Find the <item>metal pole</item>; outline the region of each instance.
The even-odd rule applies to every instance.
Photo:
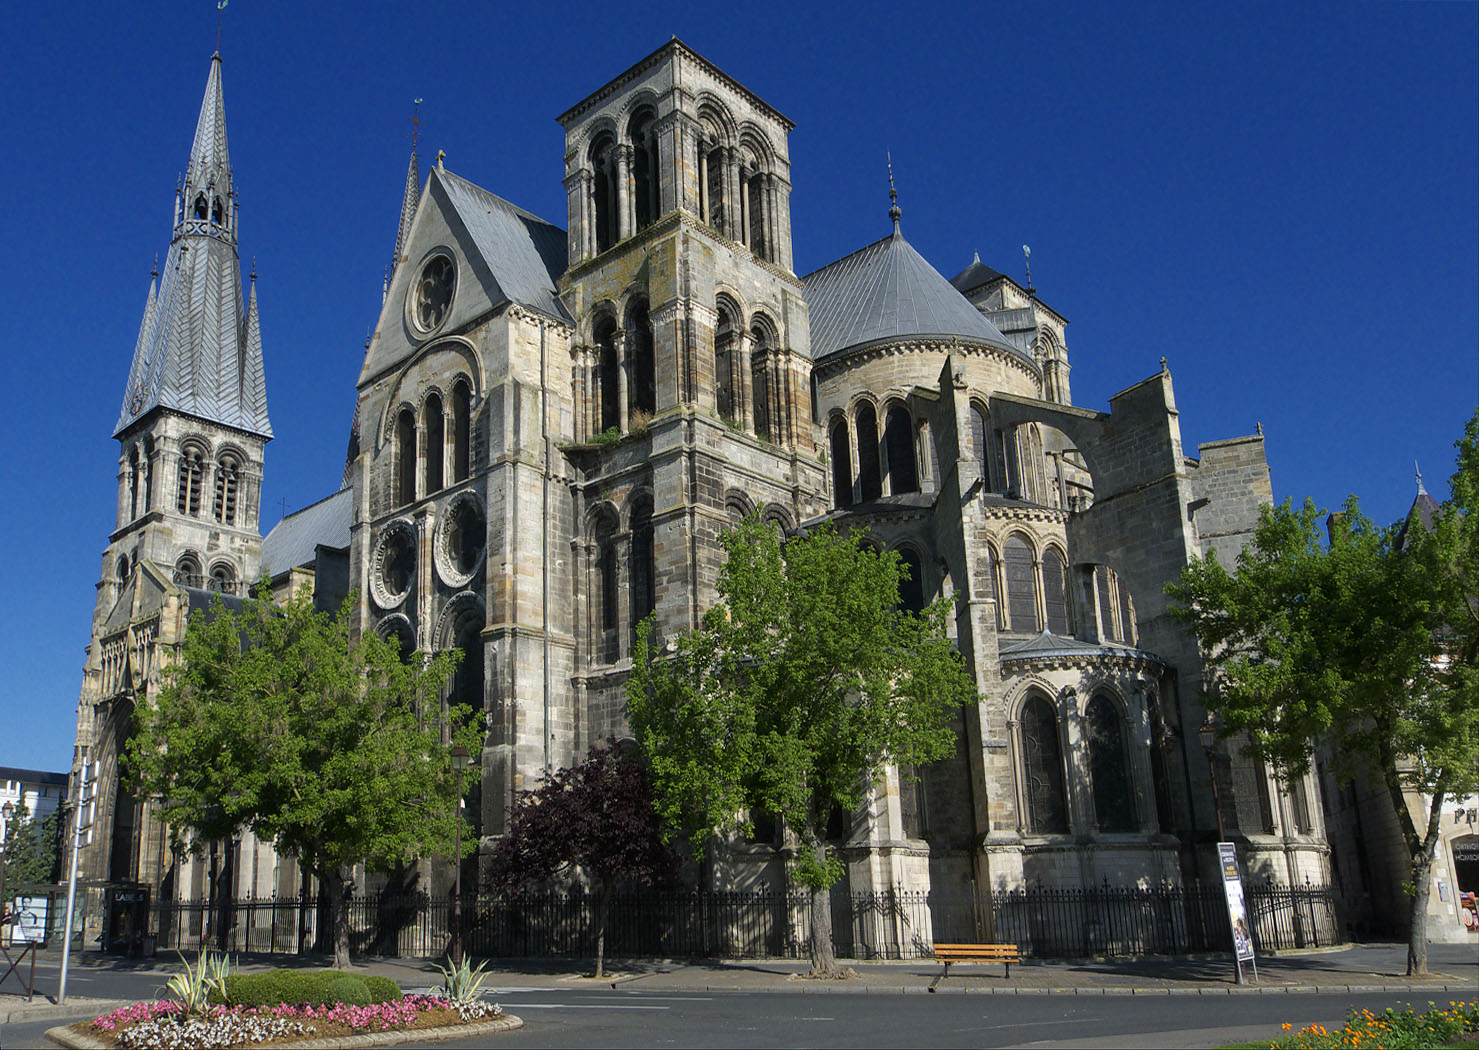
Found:
[[[458,770],[458,795],[456,813],[456,844],[454,852],[455,875],[454,884],[454,894],[451,913],[453,930],[450,956],[453,968],[460,968],[462,960],[461,925],[461,875],[462,861],[460,847],[463,801],[462,795],[463,781],[463,772]]]
[[[1226,840],[1220,803],[1220,795],[1213,750],[1212,748],[1204,748],[1208,763],[1210,780],[1213,798],[1219,843]]]
[[[75,802],[74,827],[68,891],[63,931],[63,941],[57,1004],[62,1007],[66,1001],[66,990],[75,899],[82,819],[86,796],[88,763],[84,758],[79,776],[77,798]]]
[[[0,809],[0,933],[8,922],[9,917],[6,905],[5,886],[5,878],[6,872],[5,855],[8,849],[8,824],[16,808],[8,801]],[[22,799],[24,799],[24,788],[22,788]]]

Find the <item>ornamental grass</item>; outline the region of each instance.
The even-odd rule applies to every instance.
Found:
[[[1331,1030],[1320,1024],[1310,1024],[1296,1031],[1288,1022],[1281,1027],[1291,1035],[1270,1043],[1270,1050],[1317,1050],[1357,1048],[1361,1050],[1397,1050],[1479,1045],[1479,1003],[1450,1001],[1446,1010],[1429,1001],[1427,1011],[1419,1015],[1410,1004],[1403,1004],[1401,1009],[1388,1008],[1379,1013],[1364,1009],[1352,1009],[1343,1028]]]

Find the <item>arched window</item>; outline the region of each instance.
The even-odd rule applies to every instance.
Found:
[[[654,113],[645,107],[632,117],[628,125],[629,137],[633,148],[632,169],[636,225],[639,231],[655,222],[660,213],[660,183],[657,139],[652,130]]]
[[[474,713],[481,712],[484,707],[484,653],[481,633],[483,626],[481,612],[474,604],[464,609],[455,622],[454,633],[454,645],[462,651],[462,658],[454,674],[448,702],[468,705]]]
[[[1135,829],[1135,814],[1124,728],[1122,720],[1113,701],[1099,693],[1089,701],[1084,713],[1089,766],[1097,827],[1101,832],[1127,832]]]
[[[122,584],[126,583],[129,577],[130,569],[129,557],[125,554],[123,554],[118,557],[116,565],[117,579],[118,583]]]
[[[620,399],[619,366],[615,343],[616,321],[608,316],[601,319],[596,326],[595,335],[598,351],[599,427],[603,433],[620,426]]]
[[[831,452],[835,501],[838,508],[851,507],[853,500],[852,473],[848,429],[845,421],[840,419],[831,427]]]
[[[218,459],[215,470],[215,486],[213,508],[213,516],[217,522],[229,525],[236,525],[236,520],[239,485],[239,461],[233,454],[225,453]]]
[[[1068,819],[1062,756],[1056,715],[1048,701],[1040,696],[1032,696],[1023,707],[1021,722],[1021,735],[1023,746],[1023,768],[1027,806],[1027,824],[1030,831],[1040,834],[1055,834],[1068,832]]]
[[[1068,611],[1066,565],[1062,556],[1052,547],[1043,554],[1042,569],[1044,608],[1047,630],[1057,635],[1066,636],[1072,634]]]
[[[726,298],[719,298],[717,305],[718,318],[715,329],[715,385],[716,409],[721,418],[731,421],[737,420],[740,415],[736,364],[738,356],[738,330],[735,308]]]
[[[978,463],[984,488],[988,491],[999,491],[992,485],[992,472],[990,468],[991,454],[988,436],[991,432],[987,415],[979,406],[971,405],[971,437],[973,453]]]
[[[752,393],[755,435],[765,440],[775,440],[777,436],[773,424],[774,406],[772,402],[769,379],[771,368],[771,359],[776,345],[776,341],[767,324],[758,319],[752,326],[751,332],[752,340]]]
[[[912,422],[908,411],[899,404],[888,408],[885,425],[885,443],[887,451],[891,494],[896,495],[919,491],[918,474],[916,465]]]
[[[615,522],[604,518],[597,526],[595,538],[596,556],[595,583],[598,593],[595,597],[599,611],[596,650],[597,658],[605,662],[615,662],[618,654],[619,605],[618,570],[615,537]]]
[[[213,198],[211,220],[214,224],[223,225],[225,216],[223,203],[220,197]]]
[[[427,397],[423,410],[425,445],[424,467],[425,475],[423,490],[428,496],[444,487],[444,465],[445,439],[444,416],[440,397],[434,393]]]
[[[226,563],[216,563],[211,570],[210,576],[206,583],[207,589],[225,594],[235,594],[237,589],[236,580],[236,573],[233,567]]]
[[[1009,629],[1018,632],[1029,632],[1038,630],[1036,611],[1036,592],[1033,567],[1033,552],[1022,534],[1015,533],[1008,538],[1003,547],[1003,560]]]
[[[203,581],[200,563],[193,555],[188,553],[179,557],[175,565],[172,578],[174,583],[182,586],[199,587],[203,585]]]
[[[127,482],[129,501],[128,521],[134,520],[138,515],[139,488],[140,478],[140,450],[136,444],[128,453],[129,466],[127,473]]]
[[[747,203],[749,214],[749,243],[752,253],[763,260],[774,261],[773,248],[769,234],[769,175],[757,171],[749,176],[746,181]]]
[[[201,510],[202,491],[205,459],[203,449],[193,444],[187,444],[182,448],[179,469],[177,491],[177,509],[179,513],[198,517]]]
[[[899,585],[899,607],[905,611],[913,613],[920,613],[925,605],[925,598],[922,563],[920,556],[912,547],[900,547],[899,551],[901,567],[907,578],[901,578]]]
[[[152,438],[146,438],[143,443],[142,457],[143,479],[143,497],[141,510],[146,513],[153,507],[152,491],[153,487],[154,447]]]
[[[652,521],[652,503],[650,495],[643,494],[635,503],[631,512],[629,566],[632,607],[632,627],[634,639],[638,626],[655,608],[654,532]]]
[[[470,388],[466,382],[460,380],[454,385],[452,395],[453,433],[452,468],[454,482],[465,481],[470,475],[471,411],[471,401]]]
[[[382,623],[381,632],[386,639],[390,641],[396,646],[400,660],[404,664],[411,664],[416,649],[414,632],[409,622],[403,617],[398,616],[392,620]]]
[[[604,252],[615,244],[617,237],[617,183],[614,162],[614,138],[609,133],[599,136],[590,148],[589,157],[593,174],[591,190],[596,253]]]
[[[654,334],[646,302],[639,300],[629,308],[626,341],[626,352],[629,380],[629,416],[643,412],[649,419],[656,409],[654,355]]]
[[[876,413],[872,405],[866,402],[859,407],[856,417],[856,428],[858,451],[860,496],[863,501],[878,499],[882,494],[879,459],[879,445]]]
[[[726,184],[727,150],[716,141],[710,140],[701,146],[701,164],[703,169],[704,217],[709,226],[725,236],[729,236]]]
[[[398,474],[397,504],[401,506],[415,501],[416,433],[415,419],[411,409],[405,408],[398,414],[396,426],[396,466]]]
[[[199,194],[195,200],[194,205],[194,216],[196,219],[203,220],[207,219],[209,206],[206,198],[204,194]]]

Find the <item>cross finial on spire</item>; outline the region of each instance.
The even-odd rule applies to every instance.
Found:
[[[895,235],[900,235],[900,221],[902,212],[897,202],[898,196],[892,169],[891,156],[891,151],[886,151],[888,166],[891,205],[889,211],[889,216],[892,221]]]
[[[1419,496],[1427,494],[1423,480],[1423,477],[1418,462],[1414,459],[1414,465],[1417,488]]]
[[[158,266],[158,255],[156,251],[151,269],[151,278],[157,278],[159,273]]]
[[[1163,355],[1160,360],[1161,369],[1163,373],[1167,371],[1167,358]]]
[[[258,277],[255,255],[252,260],[249,278],[254,282]]]
[[[438,149],[437,154],[437,167],[438,171],[444,171],[444,161],[446,154],[445,150]]]

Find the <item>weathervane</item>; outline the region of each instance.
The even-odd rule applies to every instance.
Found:
[[[900,220],[902,212],[897,202],[897,194],[891,160],[891,151],[886,151],[889,178],[891,206],[889,210],[889,215],[893,223],[895,235],[900,233]]]
[[[1424,484],[1422,474],[1417,460],[1414,460],[1414,466],[1417,486],[1419,494],[1426,494],[1426,490]]]
[[[1035,288],[1033,287],[1030,269],[1030,247],[1025,244],[1021,246],[1024,253],[1026,272],[1027,291],[1030,296],[1035,295]]]
[[[218,0],[217,4],[218,14],[217,34],[216,45],[216,52],[219,53],[223,14],[222,13],[230,0]]]
[[[414,153],[419,143],[419,133],[424,124],[419,118],[419,107],[424,99],[418,97],[413,100],[414,108],[413,113],[409,119],[412,126],[412,149]]]

